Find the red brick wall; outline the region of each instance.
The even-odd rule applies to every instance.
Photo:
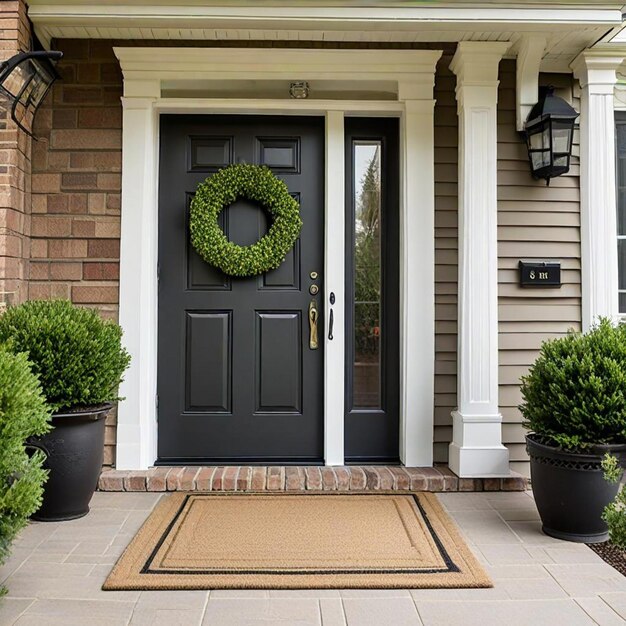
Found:
[[[16,127],[10,119],[7,99],[0,95],[0,310],[7,304],[20,302],[27,299],[28,260],[29,256],[30,202],[30,138]],[[26,15],[24,0],[0,0],[0,61],[6,60],[18,52],[29,49],[30,28]]]
[[[122,77],[110,43],[101,41],[60,40],[57,47],[65,54],[58,67],[63,79],[53,89],[37,118],[35,128],[41,140],[33,145],[32,162],[32,244],[29,298],[66,297],[81,305],[93,305],[110,317],[116,317],[118,296],[121,173],[121,107]]]
[[[41,141],[32,143],[32,218],[29,299],[63,297],[81,305],[96,307],[106,317],[117,318],[118,302],[121,168],[121,112],[122,76],[110,42],[81,40],[59,40],[56,47],[64,52],[64,57],[57,67],[63,79],[54,86],[35,122],[35,131]],[[115,416],[111,416],[107,424],[105,464],[113,464],[115,452]]]

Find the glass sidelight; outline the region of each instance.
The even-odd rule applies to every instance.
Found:
[[[355,205],[353,222],[354,250],[354,284],[353,339],[354,343],[353,366],[352,406],[356,408],[381,408],[381,400],[381,287],[381,140],[353,142],[353,180]]]
[[[346,395],[345,454],[346,462],[395,462],[398,457],[399,382],[399,180],[398,119],[346,118]]]

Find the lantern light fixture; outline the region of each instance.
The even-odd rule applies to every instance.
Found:
[[[32,137],[34,136],[27,126],[30,122],[31,127],[36,112],[43,101],[51,86],[59,77],[53,63],[63,57],[63,53],[59,51],[32,51],[19,53],[0,64],[0,93],[7,97],[10,103],[11,118],[19,128]]]
[[[562,98],[554,94],[554,86],[540,87],[539,100],[532,108],[525,124],[525,136],[529,157],[531,172],[535,179],[545,179],[548,186],[550,179],[569,172],[575,119],[580,114]]]
[[[289,93],[291,98],[296,99],[305,99],[309,97],[310,89],[308,81],[298,81],[290,83]]]

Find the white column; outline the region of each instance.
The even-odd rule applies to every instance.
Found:
[[[401,392],[400,457],[405,466],[433,466],[434,361],[435,357],[434,334],[434,264],[435,260],[434,199],[434,106],[432,81],[429,86],[419,85],[417,89],[410,89],[410,85],[401,85],[400,98],[406,103],[402,126],[402,147],[403,197],[400,220],[401,296]],[[424,99],[413,99],[419,95]]]
[[[615,154],[615,135],[613,92],[617,80],[616,71],[625,57],[613,55],[608,51],[586,50],[579,55],[572,64],[575,76],[581,82],[580,142],[581,241],[582,293],[582,316],[583,330],[587,330],[600,315],[615,319],[618,314],[618,270],[617,247]]]
[[[499,62],[510,44],[503,42],[460,42],[450,67],[457,77],[456,93],[459,119],[458,242],[459,251],[458,300],[458,410],[453,412],[453,439],[449,452],[449,466],[456,474],[463,477],[485,477],[508,476],[508,449],[502,445],[501,430],[502,417],[498,405],[498,342],[497,209],[497,95]]]
[[[328,111],[326,115],[325,228],[325,243],[324,306],[324,340],[325,394],[324,398],[325,412],[325,433],[324,456],[326,465],[344,465],[345,341],[345,208],[344,204],[345,192],[345,152],[344,119],[343,111]],[[334,340],[328,340],[328,332],[331,307],[333,311],[334,323]],[[330,292],[335,293],[335,305],[330,305]]]
[[[157,204],[156,193],[157,117],[153,106],[160,86],[157,82],[152,85],[155,97],[123,97],[122,166],[122,180],[119,320],[124,332],[124,343],[131,355],[131,363],[120,389],[120,395],[126,399],[119,403],[117,431],[116,464],[117,469],[145,469],[154,463],[157,455],[156,392],[157,352]]]

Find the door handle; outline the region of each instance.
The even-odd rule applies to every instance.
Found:
[[[316,302],[315,300],[311,300],[308,311],[309,323],[310,330],[309,345],[310,350],[318,350],[318,321],[319,315]]]
[[[335,293],[331,291],[329,298],[330,304],[331,306],[329,315],[328,332],[328,340],[331,341],[333,340],[334,314],[332,306],[335,304]]]

